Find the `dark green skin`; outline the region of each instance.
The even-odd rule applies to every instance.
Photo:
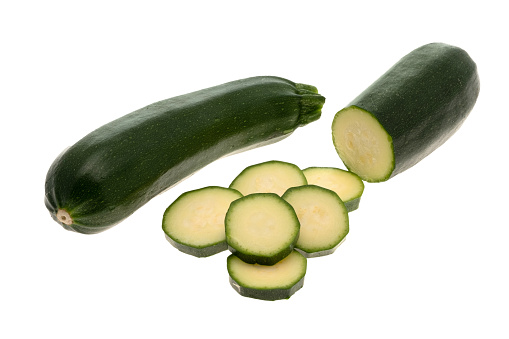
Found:
[[[158,102],[124,116],[105,125],[87,135],[60,155],[51,166],[47,174],[45,189],[45,203],[53,218],[65,228],[82,233],[96,233],[106,230],[129,216],[155,196],[215,160],[231,153],[277,141],[289,135],[297,128],[318,119],[325,99],[313,86],[297,84],[282,78],[265,76],[243,79]],[[63,223],[55,216],[60,208],[71,214],[72,222],[71,226]]]
[[[416,49],[405,56],[349,104],[365,110],[375,116],[392,138],[395,161],[394,168],[391,174],[386,180],[410,168],[439,147],[458,130],[474,106],[480,91],[480,83],[476,64],[463,49],[442,43],[431,43]]]

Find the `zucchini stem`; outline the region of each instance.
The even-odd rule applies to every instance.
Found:
[[[321,115],[321,110],[325,102],[325,97],[317,93],[316,87],[308,85],[302,84],[296,84],[298,94],[301,95],[301,113],[299,117],[299,126],[303,126],[309,123],[319,119]]]
[[[59,209],[56,216],[59,221],[67,225],[71,225],[73,222],[73,221],[69,213],[66,211],[62,209]]]

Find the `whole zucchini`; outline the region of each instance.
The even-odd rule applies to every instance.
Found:
[[[97,129],[84,137],[57,157],[47,173],[45,188],[45,203],[53,218],[66,229],[88,234],[101,232],[122,221],[155,196],[215,160],[229,154],[279,141],[290,134],[297,128],[319,119],[325,99],[314,86],[299,84],[279,77],[259,76],[235,81],[158,102],[128,114]]]

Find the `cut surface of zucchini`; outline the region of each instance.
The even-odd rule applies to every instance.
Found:
[[[348,211],[339,197],[334,191],[321,187],[313,185],[302,186],[291,188],[283,195],[283,199],[287,200],[293,207],[297,215],[301,225],[299,239],[294,247],[307,257],[317,257],[332,254],[345,238],[349,231],[349,222]]]
[[[394,168],[395,162],[392,139],[385,129],[373,115],[362,109],[354,106],[350,106],[337,113],[332,124],[332,132],[334,145],[339,155],[349,170],[355,173],[368,182],[377,182],[385,180],[390,176]]]
[[[341,199],[344,202],[345,206],[349,212],[356,210],[359,206],[360,200],[364,190],[364,184],[361,178],[353,172],[343,170],[338,168],[328,167],[312,167],[302,170],[305,176],[309,185],[315,185],[329,189],[335,192]]]
[[[296,214],[291,205],[275,193],[255,193],[243,197],[232,202],[225,218],[226,240],[231,252],[235,254],[244,261],[252,264],[273,265],[291,253],[299,235],[300,224]]]
[[[236,189],[244,195],[248,195],[254,193],[274,193],[281,196],[288,188],[296,186],[305,185],[307,182],[305,177],[300,168],[293,164],[281,161],[269,161],[262,163],[253,165],[246,168],[232,181],[230,188]]]
[[[274,265],[270,266],[246,263],[234,255],[230,255],[227,259],[227,267],[231,286],[241,295],[247,297],[265,300],[271,300],[288,299],[297,291],[303,287],[304,279],[307,268],[307,261],[305,257],[297,251],[293,251],[286,257]]]
[[[168,241],[176,248],[185,253],[200,257],[204,257],[212,255],[227,249],[224,220],[227,211],[232,201],[243,197],[238,191],[227,188],[214,186],[210,186],[184,193],[171,204],[166,210],[163,217],[163,230]]]

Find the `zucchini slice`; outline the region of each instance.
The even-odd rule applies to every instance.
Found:
[[[309,258],[332,254],[336,249],[344,240],[349,231],[349,221],[348,212],[344,204],[339,197],[334,191],[314,185],[307,185],[303,186],[290,188],[282,197],[291,204],[296,212],[301,225],[299,238],[295,246],[303,255]]]
[[[307,269],[307,259],[297,251],[293,251],[288,256],[272,266],[268,266],[255,264],[247,264],[232,253],[227,259],[227,268],[229,275],[229,280],[232,287],[242,296],[264,300],[273,300],[288,299],[297,291],[303,287],[305,274]]]
[[[182,252],[198,257],[207,257],[225,250],[228,248],[226,241],[224,221],[226,213],[232,201],[243,197],[238,191],[227,188],[214,186],[210,186],[184,193],[171,204],[166,210],[163,217],[162,227],[167,240],[175,247]]]
[[[296,214],[291,205],[275,193],[256,193],[242,197],[232,202],[226,214],[225,220],[226,240],[231,252],[247,263],[267,265],[273,265],[281,260],[291,253],[299,236],[300,225]]]
[[[307,184],[306,178],[300,168],[293,164],[281,161],[268,161],[263,163],[252,165],[244,169],[233,181],[230,185],[230,188],[236,189],[244,195],[248,195],[254,193],[274,193],[281,196],[288,188]]]
[[[315,185],[329,189],[335,192],[341,199],[349,212],[356,210],[359,206],[361,197],[364,190],[364,184],[361,178],[353,172],[343,170],[338,168],[328,167],[310,167],[303,170],[305,176],[309,185]]]
[[[465,51],[457,47],[441,43],[433,43],[419,47],[405,56],[356,98],[345,108],[337,113],[332,124],[333,141],[337,152],[347,168],[369,182],[383,182],[415,165],[445,142],[458,130],[473,108],[479,94],[480,84],[476,64]]]

